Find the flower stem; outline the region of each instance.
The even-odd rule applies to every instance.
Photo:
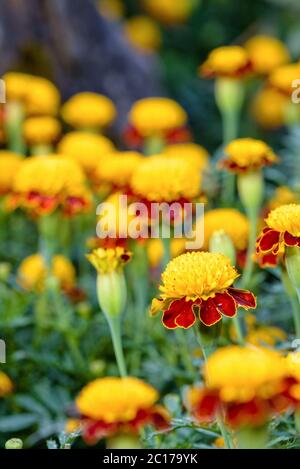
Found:
[[[107,317],[110,329],[116,361],[118,366],[119,372],[121,377],[127,377],[127,370],[123,351],[122,344],[121,333],[121,329],[120,316],[113,316],[111,315]]]
[[[255,247],[257,234],[257,224],[258,214],[259,210],[254,208],[252,210],[248,209],[247,212],[250,224],[249,240],[247,254],[246,262],[241,281],[241,288],[248,288],[250,283],[253,272],[254,266],[253,255],[255,251]]]
[[[295,328],[296,336],[298,338],[300,338],[300,302],[299,293],[294,287],[291,281],[287,272],[284,267],[282,267],[281,272],[281,279],[286,293],[289,299],[292,308]]]
[[[245,343],[244,336],[241,324],[240,318],[237,315],[232,318],[234,326],[236,330],[237,338],[239,345],[244,345]]]
[[[22,127],[24,118],[24,110],[22,104],[16,101],[12,101],[6,104],[6,114],[5,125],[8,142],[8,146],[9,150],[15,152],[23,154],[27,153],[26,152],[26,147],[23,138],[23,131]]]
[[[191,377],[195,377],[195,368],[192,362],[191,355],[191,353],[188,346],[187,339],[187,334],[186,336],[187,331],[183,331],[182,329],[177,329],[176,332],[176,337],[178,345],[178,349],[182,363],[184,366],[187,372]]]
[[[230,435],[225,426],[223,417],[219,414],[217,418],[217,422],[221,432],[222,437],[223,437],[226,449],[233,449],[233,444],[232,439]]]
[[[163,151],[165,144],[164,138],[158,135],[154,135],[149,137],[145,140],[144,147],[144,154],[147,156],[151,156],[151,155],[160,153]]]

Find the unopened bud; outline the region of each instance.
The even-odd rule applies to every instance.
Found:
[[[12,438],[8,440],[7,440],[5,444],[5,449],[22,449],[23,447],[23,443],[21,439],[17,438]]]
[[[209,241],[209,251],[213,253],[220,253],[226,255],[230,260],[232,265],[235,265],[236,261],[236,253],[235,248],[231,239],[224,230],[218,230],[213,233]]]

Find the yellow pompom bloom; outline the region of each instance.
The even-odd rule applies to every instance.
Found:
[[[225,167],[230,171],[239,173],[241,172],[257,170],[265,166],[269,166],[278,161],[278,157],[274,153],[270,147],[263,141],[250,138],[242,138],[231,141],[226,147],[224,151],[225,157],[220,164]]]
[[[28,91],[28,87],[30,86],[30,82],[32,78],[32,76],[28,74],[16,72],[7,72],[3,77],[4,83],[5,81],[7,99],[13,101],[24,101],[27,95]]]
[[[111,241],[121,238],[125,240],[128,235],[127,231],[130,221],[134,218],[134,214],[129,214],[128,205],[122,204],[120,196],[124,195],[120,192],[114,192],[104,200],[104,204],[107,204],[107,210],[103,210],[98,219],[97,228],[102,232],[108,233],[106,240],[110,239]]]
[[[187,115],[183,108],[176,102],[167,98],[154,98],[147,98],[137,101],[132,107],[129,116],[129,120],[132,126],[144,137],[148,137],[152,135],[161,134],[170,130],[184,126],[187,121]]]
[[[30,117],[26,119],[23,125],[23,133],[25,138],[30,145],[49,144],[55,142],[58,138],[61,132],[61,126],[60,122],[56,119],[50,116],[38,116],[36,117]]]
[[[264,75],[269,73],[276,68],[289,62],[290,60],[290,55],[288,50],[285,45],[281,41],[274,37],[265,35],[258,35],[249,39],[244,45],[249,55],[253,68],[256,73]]]
[[[106,159],[106,155],[114,150],[114,144],[105,136],[79,131],[74,131],[68,133],[62,138],[57,147],[58,152],[75,160],[89,177],[93,177],[94,174],[99,165],[99,163]]]
[[[249,73],[251,66],[249,55],[247,51],[242,46],[222,46],[211,51],[206,61],[201,65],[199,70],[201,75],[208,78],[217,77],[241,77]]]
[[[160,29],[155,21],[150,18],[146,16],[138,16],[132,17],[125,22],[124,28],[125,34],[129,42],[134,46],[142,51],[147,52],[151,52],[156,50],[160,48],[161,42],[161,36]]]
[[[299,202],[299,196],[296,192],[292,191],[289,187],[285,186],[281,186],[276,189],[275,192],[270,200],[269,199],[268,206],[268,210],[273,210],[283,205],[296,204]]]
[[[284,233],[286,231],[295,237],[300,237],[300,204],[291,204],[287,205],[283,205],[271,211],[266,219],[266,223],[268,227],[278,232]]]
[[[163,23],[168,25],[179,24],[183,23],[187,20],[191,13],[193,9],[195,4],[193,0],[143,0],[143,4],[146,11],[151,15]]]
[[[280,92],[274,88],[264,88],[256,94],[252,103],[251,110],[253,116],[257,123],[262,127],[269,130],[275,129],[284,125],[285,113],[287,106],[289,103],[288,97],[284,95]]]
[[[261,326],[250,330],[245,338],[245,342],[256,346],[263,346],[265,345],[272,346],[276,345],[277,342],[281,342],[287,339],[287,334],[281,329],[276,327],[270,326]]]
[[[111,185],[116,188],[120,188],[128,186],[132,175],[139,165],[143,159],[142,155],[136,152],[127,151],[123,152],[115,152],[107,155],[107,159],[106,157],[98,166],[96,173],[96,178],[102,181]]]
[[[61,111],[64,121],[75,128],[102,128],[107,126],[112,123],[116,116],[116,109],[112,101],[107,97],[100,94],[89,92],[81,92],[71,97],[63,106]]]
[[[116,271],[118,272],[122,271],[125,266],[131,259],[132,253],[128,251],[121,247],[117,247],[115,248],[109,248],[107,249],[103,248],[99,248],[92,251],[92,253],[87,255],[86,257],[100,274],[105,274]]]
[[[268,81],[271,86],[279,91],[284,94],[290,97],[294,89],[292,86],[293,81],[299,79],[300,73],[300,64],[297,63],[290,64],[284,65],[275,69],[269,76]]]
[[[23,260],[18,269],[18,280],[21,286],[26,290],[43,291],[45,287],[45,282],[47,275],[47,267],[41,254],[33,254]],[[75,285],[75,280],[76,276],[74,267],[69,259],[61,255],[55,255],[52,260],[51,274],[58,280],[61,288],[67,291],[72,289]]]
[[[154,201],[158,202],[162,201],[171,202],[182,199],[190,200],[198,196],[200,192],[201,176],[194,164],[179,158],[167,158],[162,155],[154,155],[141,162],[133,174],[131,181],[131,188],[135,194],[150,201]]]
[[[271,397],[280,391],[282,382],[286,375],[286,366],[284,358],[277,352],[266,348],[230,346],[218,350],[210,356],[204,369],[204,374],[207,388],[219,390],[220,399],[225,402],[245,402],[249,401],[255,397],[260,397],[266,399]]]
[[[164,250],[163,243],[161,239],[150,239],[147,245],[147,253],[150,265],[153,268],[157,267],[163,259]],[[181,254],[185,251],[185,239],[181,238],[175,238],[171,239],[170,246],[170,253],[172,258],[176,257]]]
[[[84,387],[76,400],[76,404],[77,408],[82,415],[94,420],[103,421],[106,423],[114,423],[129,422],[135,418],[139,410],[147,410],[152,407],[159,397],[157,391],[151,386],[136,378],[130,377],[122,378],[110,377],[101,378],[91,382]]]
[[[22,157],[17,154],[12,152],[0,151],[0,195],[4,195],[8,193],[12,190],[13,182],[16,174],[22,163]]]
[[[41,77],[32,77],[29,86],[27,90],[26,99],[26,111],[28,115],[49,115],[53,116],[57,115],[60,104],[60,94],[56,86],[52,82],[45,78]]]
[[[0,397],[3,397],[9,394],[13,391],[13,384],[11,380],[7,374],[1,371],[0,372]]]
[[[248,246],[249,228],[249,221],[245,215],[235,209],[228,208],[211,210],[205,213],[204,218],[204,239],[203,250],[208,250],[210,238],[216,231],[223,230],[231,239],[236,249],[239,251],[245,250]]]
[[[167,156],[182,158],[186,160],[194,163],[199,169],[201,172],[209,166],[209,154],[207,150],[203,147],[194,143],[181,143],[179,144],[175,144],[167,146],[164,150],[164,154]]]

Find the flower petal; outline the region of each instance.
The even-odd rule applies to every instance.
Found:
[[[190,327],[195,323],[196,319],[195,315],[192,308],[193,304],[193,301],[186,301],[184,297],[183,299],[173,301],[170,305],[168,310],[164,312],[162,320],[164,325],[169,329],[173,329],[179,327],[186,329]]]
[[[213,299],[213,301],[216,306],[221,314],[228,317],[232,317],[236,315],[237,306],[236,302],[232,296],[226,292],[222,293],[217,293]]]
[[[279,243],[280,233],[274,230],[270,230],[268,231],[267,231],[263,234],[258,242],[258,247],[260,251],[266,252],[271,250]]]
[[[176,314],[174,311],[170,310],[168,310],[164,312],[162,318],[162,322],[165,327],[169,329],[175,329],[178,327],[176,323],[175,324]]]
[[[179,315],[176,317],[175,322],[177,326],[182,328],[187,329],[193,326],[196,321],[196,317],[193,311],[192,306],[192,302],[185,302],[186,304]]]
[[[228,293],[232,296],[239,306],[243,307],[245,309],[252,309],[256,308],[256,298],[250,291],[237,289],[233,288],[228,288]]]
[[[299,243],[300,239],[299,237],[295,237],[288,232],[286,231],[284,234],[284,241],[287,246],[297,246]]]
[[[202,302],[200,307],[199,316],[200,321],[204,323],[207,326],[211,326],[215,324],[221,320],[222,319],[222,315],[221,314],[218,310],[212,298],[210,298],[207,300]]]
[[[277,255],[270,253],[259,258],[259,265],[262,267],[276,267],[278,262],[278,258]]]

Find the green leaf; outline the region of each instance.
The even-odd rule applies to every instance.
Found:
[[[0,420],[0,432],[6,433],[15,431],[19,431],[29,427],[33,425],[33,424],[37,422],[37,418],[36,415],[31,414],[27,414],[22,414],[14,415],[7,417],[1,417]]]

